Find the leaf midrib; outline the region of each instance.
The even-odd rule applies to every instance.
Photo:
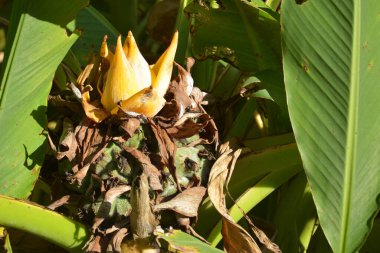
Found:
[[[351,194],[353,183],[353,176],[356,157],[357,139],[358,110],[360,70],[360,55],[361,51],[360,42],[361,12],[360,0],[353,0],[353,23],[352,44],[352,48],[351,71],[349,92],[350,90],[348,109],[348,116],[346,146],[346,150],[344,172],[344,186],[343,193],[342,216],[339,252],[344,253],[347,246],[347,239],[351,201]]]

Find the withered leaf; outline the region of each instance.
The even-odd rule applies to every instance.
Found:
[[[168,127],[175,123],[178,119],[182,117],[186,110],[192,103],[192,99],[190,98],[190,94],[193,88],[194,81],[190,73],[181,66],[175,63],[178,69],[179,74],[177,78],[171,82],[165,97],[168,102],[165,105],[157,117],[159,124],[163,127]]]
[[[176,169],[174,160],[177,147],[175,143],[172,139],[168,134],[165,129],[162,129],[159,125],[155,124],[153,120],[149,119],[148,119],[152,130],[156,138],[158,145],[160,153],[161,163],[165,165],[169,170],[175,181],[180,191],[181,191],[179,184],[178,178],[176,174]]]
[[[119,127],[126,133],[128,134],[128,137],[130,137],[133,135],[140,125],[140,120],[136,118],[126,118],[122,120]]]
[[[262,252],[258,246],[251,236],[239,225],[232,220],[233,219],[223,217],[222,222],[222,229],[221,233],[222,233],[224,244],[226,251],[230,253],[240,252],[245,253],[251,253]]]
[[[80,185],[81,185],[83,180],[87,174],[90,167],[90,164],[87,164],[78,171],[73,175],[68,177],[68,180],[72,182],[76,181]]]
[[[169,209],[174,211],[182,215],[189,217],[196,217],[198,214],[198,209],[201,202],[206,192],[206,188],[201,186],[197,187],[189,188],[185,190],[177,195],[172,199],[166,202],[164,202],[154,206],[153,210],[156,212],[163,210]]]
[[[105,132],[100,129],[98,125],[87,119],[85,119],[76,127],[75,131],[75,135],[78,147],[78,151],[77,156],[78,160],[77,163],[83,166],[86,164],[90,164],[102,153],[104,149],[108,144],[111,138],[108,132],[109,131]]]
[[[73,112],[77,114],[82,114],[83,112],[82,106],[77,102],[75,101],[71,101],[63,99],[60,95],[52,96],[54,95],[49,95],[48,100],[49,105],[55,106],[58,107],[65,107]]]
[[[46,207],[52,210],[54,210],[63,205],[68,203],[70,198],[70,195],[66,195],[64,196],[59,199],[55,201]]]
[[[161,174],[159,170],[152,164],[149,157],[142,152],[134,148],[126,147],[124,147],[125,152],[126,151],[139,161],[143,168],[144,173],[148,176],[149,182],[149,186],[154,190],[161,191],[163,190],[162,185],[160,180]]]
[[[86,249],[85,252],[88,253],[101,253],[102,251],[101,242],[100,244],[101,238],[101,236],[97,236],[99,235],[95,236],[92,236],[89,241],[88,241],[86,245]]]
[[[179,86],[184,90],[187,97],[189,97],[193,89],[194,83],[194,81],[190,73],[190,69],[193,64],[190,59],[187,62],[187,70],[185,69],[180,65],[176,63],[174,64],[177,66],[179,74]],[[186,105],[189,106],[190,104],[190,103]]]
[[[220,155],[212,167],[210,174],[208,186],[208,194],[211,201],[217,210],[222,216],[222,232],[225,250],[230,253],[240,252],[245,253],[261,253],[260,249],[256,243],[246,230],[236,223],[234,221],[229,215],[225,203],[224,187],[233,170],[233,166],[242,150],[235,150],[230,149],[228,143],[220,146]]]
[[[107,202],[112,203],[115,199],[116,198],[122,194],[130,190],[132,188],[128,185],[119,185],[117,186],[112,188],[108,190],[105,194],[104,201]]]
[[[192,113],[187,113],[172,127],[168,128],[167,131],[172,137],[178,139],[190,137],[202,131],[208,125],[211,118],[208,114]]]
[[[122,252],[121,249],[121,243],[128,233],[128,232],[127,228],[122,228],[116,232],[113,236],[107,248],[107,252],[113,252],[118,253]]]
[[[70,119],[66,118],[63,121],[63,129],[59,142],[57,155],[56,156],[58,160],[63,159],[61,158],[66,157],[71,161],[75,158],[76,155],[77,143],[75,139],[75,135],[74,128],[73,124]]]

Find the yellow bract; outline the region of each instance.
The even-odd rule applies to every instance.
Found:
[[[160,111],[165,103],[164,97],[169,85],[173,67],[174,58],[178,42],[178,31],[174,35],[172,41],[168,49],[162,54],[157,63],[150,67],[139,51],[135,40],[131,32],[129,32],[124,45],[121,44],[121,38],[119,35],[114,55],[109,51],[106,42],[106,37],[103,42],[101,50],[101,56],[109,60],[110,64],[109,70],[106,74],[106,78],[101,96],[101,102],[104,108],[109,112],[114,112],[120,103],[121,107],[124,111],[143,114],[148,117],[152,117]]]

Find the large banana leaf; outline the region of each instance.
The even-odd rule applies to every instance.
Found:
[[[371,228],[373,219],[379,208],[378,197],[380,193],[380,80],[380,32],[380,5],[378,0],[309,0],[305,1],[285,0],[282,7],[282,23],[284,71],[289,110],[296,138],[310,184],[323,230],[334,252],[356,252],[363,243]]]
[[[0,124],[1,128],[0,141],[0,194],[21,198],[27,197],[32,189],[35,181],[38,176],[46,148],[43,144],[47,138],[43,132],[46,125],[46,119],[45,115],[47,98],[56,68],[78,36],[66,29],[66,25],[74,18],[79,9],[88,4],[87,0],[78,1],[74,0],[62,1],[38,0],[18,0],[14,3],[5,56],[5,62],[1,73],[0,94]]]

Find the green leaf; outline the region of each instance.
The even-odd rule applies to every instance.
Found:
[[[91,59],[92,55],[99,52],[101,44],[105,35],[109,36],[108,37],[108,43],[111,45],[116,45],[116,37],[120,34],[108,20],[92,6],[87,6],[80,11],[76,20],[76,26],[82,33],[80,37],[72,49],[74,53],[80,62],[85,66]]]
[[[0,193],[20,198],[27,198],[39,174],[40,168],[44,157],[46,136],[42,133],[47,123],[45,114],[48,95],[55,71],[65,55],[78,36],[74,33],[69,36],[65,28],[68,22],[74,18],[79,9],[86,5],[88,1],[60,1],[38,0],[31,1],[25,0],[14,1],[13,11],[8,34],[5,59],[1,73],[0,94],[0,123],[2,131],[0,138]]]
[[[222,253],[223,251],[212,247],[196,238],[190,235],[179,230],[172,230],[166,233],[155,232],[159,240],[165,240],[168,244],[168,252],[185,253]]]
[[[316,212],[309,187],[306,178],[305,173],[301,172],[294,179],[290,180],[288,184],[283,185],[279,190],[278,198],[278,202],[274,211],[275,213],[273,222],[277,230],[275,241],[282,251],[283,253],[306,252],[311,237],[314,231],[316,216]]]
[[[364,242],[370,231],[374,217],[379,208],[380,156],[380,116],[379,111],[380,105],[379,72],[380,56],[380,34],[376,29],[380,24],[380,6],[377,0],[325,0],[317,1],[309,0],[300,5],[292,0],[286,0],[282,7],[282,27],[285,83],[288,97],[289,110],[296,138],[310,184],[323,230],[334,252],[356,252]]]
[[[277,19],[278,15],[272,11],[260,0],[251,1],[232,0],[217,1],[222,4],[218,9],[211,6],[201,5],[196,1],[186,7],[185,12],[191,16],[191,29],[192,47],[194,56],[199,59],[214,58],[223,59],[243,70],[254,71],[273,69],[281,72],[280,26]]]
[[[1,224],[7,227],[16,228],[30,233],[36,235],[64,248],[70,252],[83,252],[82,248],[88,239],[89,239],[90,233],[85,226],[55,212],[38,205],[0,195],[0,224]]]

